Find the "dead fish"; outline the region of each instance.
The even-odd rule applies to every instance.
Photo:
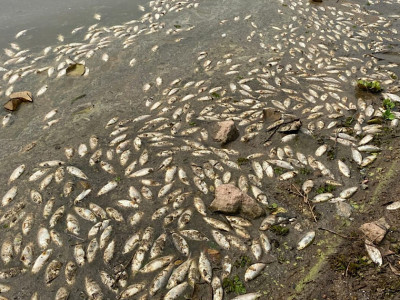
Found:
[[[76,277],[77,270],[77,266],[74,262],[70,261],[68,262],[67,263],[65,269],[65,276],[66,282],[70,285],[74,284]]]
[[[260,292],[256,292],[254,293],[249,293],[237,296],[231,299],[232,300],[256,300],[260,298],[263,294]]]
[[[17,179],[22,175],[25,170],[26,166],[25,164],[22,164],[15,169],[14,170],[10,176],[9,181],[8,179],[8,184],[9,184]]]
[[[349,167],[343,162],[344,161],[338,160],[338,166],[341,173],[345,176],[349,178],[350,178],[350,171]]]
[[[101,188],[97,194],[97,196],[103,195],[111,191],[117,187],[118,186],[118,182],[114,180],[110,181],[105,185]]]
[[[159,269],[164,267],[169,264],[173,260],[174,256],[175,255],[168,255],[158,258],[154,259],[146,264],[140,271],[142,273],[148,273],[153,272]]]
[[[211,283],[212,275],[212,269],[211,264],[206,255],[204,251],[203,251],[201,252],[200,253],[199,260],[199,264],[198,264],[201,277],[202,277],[202,279],[208,283]]]
[[[168,292],[164,297],[163,299],[166,300],[173,300],[178,298],[186,289],[189,285],[187,282],[184,282],[176,286],[169,291]],[[210,281],[211,283],[211,280]]]
[[[262,263],[257,263],[253,264],[245,270],[245,281],[247,282],[252,280],[262,273],[260,272],[265,268],[266,264]]]
[[[78,266],[81,267],[85,264],[85,258],[86,258],[84,249],[82,244],[77,244],[79,245],[75,245],[73,253],[75,260]]]
[[[230,226],[223,222],[219,220],[213,218],[207,217],[203,217],[203,220],[210,225],[215,228],[218,229],[226,231],[230,231]]]
[[[308,231],[299,242],[297,245],[297,250],[301,250],[305,248],[310,245],[313,241],[315,237],[315,231]]]
[[[63,263],[60,262],[56,260],[54,260],[50,262],[46,269],[45,274],[45,283],[48,284],[50,283],[59,276]]]
[[[74,200],[74,205],[76,205],[80,203],[91,191],[91,189],[89,189],[82,191]]]
[[[24,265],[26,267],[30,267],[32,263],[33,259],[33,250],[34,248],[33,243],[28,243],[24,248],[22,251],[20,258],[20,260]]]
[[[339,196],[340,198],[344,199],[348,199],[353,195],[355,194],[358,189],[358,187],[352,187],[347,189],[346,189],[341,192]]]
[[[41,253],[35,261],[32,267],[32,273],[38,273],[47,261],[52,253],[53,253],[53,250],[51,249],[47,249]]]
[[[9,204],[14,199],[17,194],[18,188],[15,186],[14,186],[3,196],[2,201],[2,206],[5,206]]]
[[[79,168],[72,166],[67,166],[67,172],[74,176],[82,179],[87,180],[88,178]]]
[[[5,240],[2,245],[1,247],[0,254],[1,258],[4,263],[4,264],[8,264],[13,258],[13,245],[10,240]]]
[[[217,244],[222,248],[226,250],[230,250],[230,246],[229,242],[225,236],[223,234],[216,230],[211,230],[212,235]]]
[[[43,86],[37,91],[36,96],[38,97],[42,95],[47,91],[48,87],[49,86],[45,85]]]
[[[386,209],[391,210],[396,210],[400,208],[400,201],[396,201],[392,203],[386,207]]]
[[[371,242],[369,240],[365,240],[365,247],[369,256],[373,262],[380,266],[383,264],[383,260],[382,255],[378,248]]]
[[[85,287],[86,291],[89,296],[89,300],[90,299],[102,300],[104,296],[99,285],[92,279],[88,277],[85,277]]]
[[[175,264],[171,263],[159,273],[156,275],[154,279],[149,288],[149,292],[150,296],[154,296],[160,289],[164,287],[174,267],[174,265]]]
[[[35,181],[39,179],[49,171],[49,169],[41,169],[43,170],[39,170],[34,173],[29,177],[28,181],[32,181],[31,182]]]
[[[311,201],[314,203],[326,202],[327,201],[333,198],[335,196],[331,193],[321,193],[323,194],[319,194],[314,197]]]

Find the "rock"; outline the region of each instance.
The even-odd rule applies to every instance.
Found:
[[[379,244],[383,239],[386,234],[387,231],[390,227],[388,223],[386,222],[385,218],[382,218],[378,220],[370,223],[366,223],[361,226],[360,229],[365,235],[369,240],[376,244]]]
[[[215,198],[210,205],[210,209],[213,211],[217,211],[225,213],[237,213],[241,205],[243,194],[240,189],[236,188],[233,184],[222,184],[216,188],[215,194]]]
[[[347,203],[342,201],[343,202],[337,202],[336,204],[337,214],[342,217],[347,218],[349,218],[350,217],[352,212],[352,208],[350,204]]]
[[[243,192],[232,184],[222,184],[216,188],[215,197],[213,201],[210,205],[210,210],[231,214],[240,212],[241,215],[246,218],[255,219],[264,215],[265,215],[265,212],[258,202]]]
[[[214,140],[218,141],[219,142],[223,145],[235,140],[239,137],[239,132],[234,123],[232,120],[227,121],[217,122],[218,128],[214,136]]]
[[[252,219],[255,219],[264,215],[265,215],[265,211],[262,208],[257,202],[256,200],[245,194],[243,194],[243,197],[241,205],[241,214],[245,217]]]

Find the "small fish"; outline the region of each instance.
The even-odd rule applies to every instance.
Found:
[[[262,273],[260,272],[265,268],[266,264],[262,263],[257,263],[253,264],[245,270],[245,281],[247,282],[252,280]]]
[[[43,86],[37,91],[36,96],[38,96],[38,97],[42,95],[47,91],[48,87],[49,86],[45,85]]]
[[[18,188],[15,186],[14,186],[3,196],[2,201],[2,206],[6,206],[7,205],[14,199],[17,194]]]
[[[204,251],[202,251],[201,253],[200,251],[199,262],[198,264],[199,268],[200,274],[203,280],[207,282],[207,283],[211,283],[212,275],[212,269],[211,264]]]
[[[369,256],[373,262],[380,266],[383,264],[383,260],[382,255],[378,248],[371,242],[367,240],[365,242],[365,247]]]
[[[114,180],[113,180],[109,182],[100,189],[97,195],[98,196],[105,194],[116,188],[118,186],[118,182],[117,182]]]
[[[67,172],[74,176],[82,179],[87,180],[88,178],[83,172],[83,171],[76,167],[72,166],[67,166]]]
[[[301,250],[305,248],[310,245],[313,241],[315,237],[315,231],[308,231],[299,242],[297,245],[297,250]]]
[[[32,267],[32,273],[38,273],[47,261],[52,253],[53,253],[53,250],[51,249],[47,249],[41,253],[35,261]]]

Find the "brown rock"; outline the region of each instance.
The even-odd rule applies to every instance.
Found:
[[[264,215],[265,215],[265,212],[259,204],[258,204],[256,200],[245,194],[243,194],[243,196],[241,206],[241,213],[244,217],[252,219],[255,219]]]
[[[23,91],[21,92],[15,92],[10,95],[10,99],[20,99],[24,101],[31,102],[33,101],[32,94],[31,92],[27,91]]]
[[[210,205],[210,209],[213,211],[217,211],[227,213],[235,213],[239,210],[243,196],[241,191],[232,184],[222,184],[216,188],[215,194],[215,198]]]
[[[222,145],[226,144],[232,141],[233,141],[239,137],[239,132],[234,123],[232,120],[227,121],[217,122],[218,127],[214,136],[214,140],[221,142]]]
[[[222,184],[216,188],[215,197],[213,201],[210,205],[210,210],[230,214],[232,214],[240,212],[243,216],[247,218],[254,219],[264,215],[265,212],[258,202],[243,192],[232,184]]]
[[[341,202],[337,202],[336,205],[337,214],[340,216],[347,218],[350,218],[352,212],[352,208],[351,205],[343,201]]]
[[[379,244],[383,239],[386,234],[387,231],[390,227],[386,221],[385,218],[382,218],[378,220],[370,223],[366,223],[361,226],[360,229],[365,235],[369,240],[376,244]]]

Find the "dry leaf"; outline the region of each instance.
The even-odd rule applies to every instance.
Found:
[[[19,92],[15,92],[10,95],[10,99],[20,99],[24,101],[31,102],[33,101],[32,93],[28,91],[23,91]]]
[[[400,276],[400,270],[399,270],[393,266],[391,266],[393,265],[389,263],[389,266],[391,270],[395,275]]]
[[[217,264],[219,264],[221,260],[221,256],[219,251],[217,250],[208,248],[207,251],[208,256],[211,261]]]
[[[85,66],[82,64],[71,64],[66,70],[66,75],[69,76],[82,76],[85,72]]]
[[[8,101],[8,102],[4,104],[4,108],[10,111],[15,111],[18,107],[23,101],[22,99],[18,98],[14,99],[12,99]]]

